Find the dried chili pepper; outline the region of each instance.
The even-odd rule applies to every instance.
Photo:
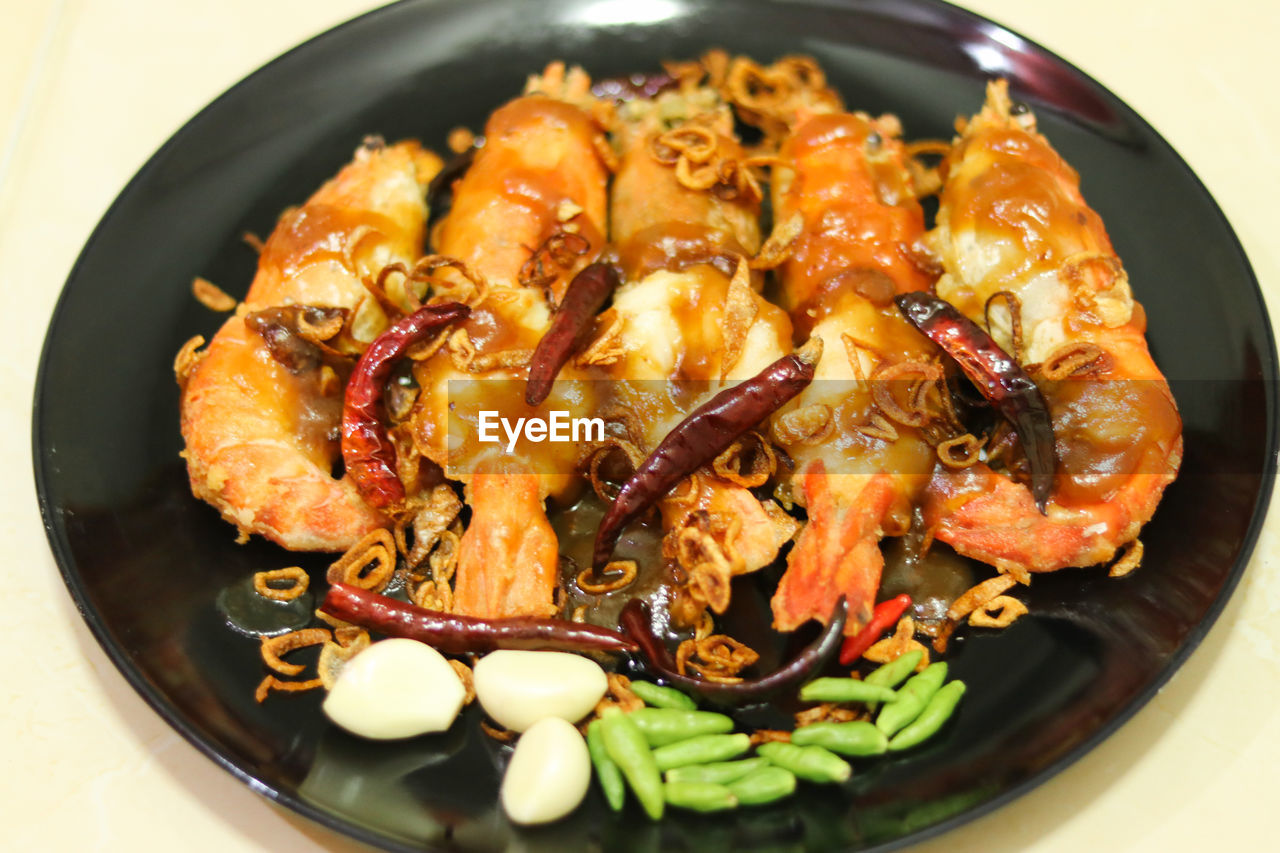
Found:
[[[593,557],[593,569],[596,573],[607,563],[624,526],[639,515],[688,475],[721,454],[740,436],[753,428],[805,388],[813,379],[816,364],[821,354],[821,340],[815,338],[805,347],[774,362],[754,377],[717,394],[678,424],[640,465],[620,489],[598,528]]]
[[[359,360],[346,387],[343,413],[341,446],[345,467],[365,501],[381,510],[397,506],[405,500],[404,488],[397,474],[395,452],[381,419],[382,399],[385,384],[395,361],[410,347],[446,325],[467,318],[471,309],[459,303],[445,303],[424,307],[394,324],[373,341]]]
[[[981,392],[1014,427],[1022,444],[1031,471],[1031,491],[1040,512],[1046,515],[1056,466],[1056,450],[1052,422],[1048,406],[1038,387],[1025,370],[980,327],[962,314],[952,305],[932,294],[922,291],[899,294],[895,300],[903,316],[958,363],[962,370]]]
[[[620,273],[615,266],[605,263],[593,263],[582,269],[570,282],[552,320],[550,327],[538,343],[531,360],[526,391],[526,402],[531,406],[537,406],[546,399],[560,370],[591,326],[592,319],[619,283]]]
[[[868,622],[858,633],[845,639],[840,652],[839,660],[842,665],[849,665],[862,656],[884,633],[895,625],[912,602],[911,596],[902,594],[876,605]]]
[[[554,619],[521,617],[487,619],[432,611],[348,584],[336,583],[331,586],[319,610],[333,617],[388,636],[415,639],[450,654],[483,653],[500,649],[625,652],[636,652],[639,645],[619,632],[597,626]]]
[[[652,73],[634,73],[625,77],[607,78],[595,81],[590,89],[592,95],[603,100],[611,100],[623,103],[639,99],[655,97],[662,92],[675,87],[678,81],[665,71]]]
[[[664,642],[653,633],[647,604],[640,599],[631,599],[622,610],[618,621],[623,633],[638,644],[643,657],[641,665],[672,686],[697,695],[719,705],[738,705],[764,701],[784,691],[797,687],[825,665],[839,647],[848,612],[846,598],[841,596],[828,622],[818,637],[793,659],[769,675],[758,679],[731,683],[707,681],[681,674]]]

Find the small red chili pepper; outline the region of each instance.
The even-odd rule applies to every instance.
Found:
[[[774,362],[754,377],[717,394],[678,424],[640,465],[620,489],[598,528],[593,557],[593,570],[597,573],[607,563],[624,526],[639,515],[688,475],[717,457],[740,436],[754,427],[807,387],[812,380],[821,351],[821,340],[815,339],[809,345]]]
[[[729,706],[761,702],[803,683],[826,664],[839,647],[848,612],[846,598],[841,596],[821,633],[793,659],[772,673],[759,679],[730,683],[710,681],[681,674],[670,652],[662,640],[653,633],[648,606],[642,599],[632,599],[622,609],[619,620],[623,633],[638,644],[643,657],[639,664],[670,685],[698,695],[714,703]]]
[[[947,302],[928,292],[921,291],[901,294],[894,299],[905,318],[949,355],[981,392],[1015,428],[1030,467],[1032,494],[1041,513],[1046,515],[1057,461],[1053,426],[1048,406],[1036,383],[1016,361],[1010,356],[980,327]]]
[[[839,660],[842,665],[849,665],[858,659],[887,631],[895,625],[912,602],[911,596],[902,594],[876,605],[868,622],[858,633],[845,639],[841,648]]]
[[[384,387],[393,365],[410,347],[446,325],[466,318],[471,311],[467,306],[457,303],[444,303],[424,307],[394,324],[373,341],[359,360],[346,387],[343,413],[341,447],[346,471],[367,503],[380,509],[396,508],[405,498],[404,488],[397,473],[395,449],[388,436],[381,415]]]
[[[547,331],[539,341],[531,360],[526,391],[526,402],[531,406],[537,406],[544,401],[552,389],[555,378],[591,325],[592,319],[618,284],[621,275],[615,266],[604,263],[592,263],[581,270],[569,284]]]
[[[601,627],[562,620],[528,617],[517,617],[489,619],[432,611],[348,584],[337,583],[331,586],[320,608],[326,614],[388,636],[415,639],[451,654],[482,653],[498,649],[627,652],[637,652],[640,646],[620,632]]]

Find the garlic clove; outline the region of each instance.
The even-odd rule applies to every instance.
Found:
[[[573,725],[557,717],[545,717],[532,725],[519,739],[503,779],[500,796],[504,810],[512,822],[524,825],[547,823],[558,819],[573,811],[584,798],[590,782],[591,764],[584,738]]]
[[[590,712],[607,691],[607,678],[600,666],[590,659],[566,652],[500,650],[485,656],[474,667],[474,684],[477,697],[487,714],[504,727],[517,732],[524,731],[543,718],[556,717],[573,723]]]
[[[411,639],[393,638],[373,643],[345,664],[323,704],[323,710],[332,722],[352,733],[370,739],[399,739],[447,729],[458,715],[465,698],[465,689],[457,674],[442,655],[429,645]]]

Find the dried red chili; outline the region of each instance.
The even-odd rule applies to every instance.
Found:
[[[1056,466],[1056,448],[1049,408],[1037,385],[1021,366],[992,339],[990,335],[948,303],[934,295],[922,291],[901,294],[894,299],[905,318],[949,355],[982,393],[1015,428],[1030,467],[1032,494],[1041,513],[1046,514]]]
[[[397,508],[406,496],[397,472],[395,448],[389,438],[381,417],[383,390],[394,363],[412,346],[448,324],[465,319],[471,310],[460,303],[444,303],[424,307],[394,324],[373,341],[359,360],[346,387],[343,415],[341,445],[345,467],[366,502],[380,509]]]
[[[449,654],[483,653],[499,649],[625,652],[637,652],[640,647],[637,643],[617,631],[586,624],[554,619],[521,617],[487,619],[433,611],[350,585],[337,583],[331,586],[320,608],[325,614],[387,636],[418,640]]]
[[[603,263],[593,263],[581,270],[569,284],[547,331],[538,343],[531,360],[526,391],[526,402],[531,406],[537,406],[546,399],[559,372],[590,328],[592,319],[619,283],[620,273],[614,265]]]
[[[806,387],[812,380],[821,349],[820,345],[804,348],[777,360],[754,377],[719,393],[680,422],[641,464],[619,490],[598,528],[592,566],[597,572],[607,563],[624,526],[639,515],[688,475],[724,452],[739,437],[756,426]]]
[[[620,614],[620,626],[624,634],[637,643],[643,656],[642,666],[670,685],[698,695],[719,705],[738,705],[764,701],[783,692],[797,687],[825,665],[839,648],[848,610],[845,597],[841,595],[830,618],[818,637],[793,659],[772,673],[762,678],[732,683],[708,681],[681,674],[670,652],[662,640],[653,633],[647,604],[640,599],[633,599],[626,604]]]
[[[842,665],[849,665],[861,657],[884,633],[895,625],[912,602],[911,596],[902,594],[876,605],[867,624],[854,635],[845,639],[841,648],[839,660]]]

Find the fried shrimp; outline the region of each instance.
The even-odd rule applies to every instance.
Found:
[[[373,338],[386,324],[386,316],[361,281],[374,278],[387,263],[410,263],[421,253],[426,217],[425,188],[441,166],[439,159],[411,141],[388,146],[371,139],[358,151],[354,159],[300,207],[285,213],[263,248],[257,272],[243,304],[214,337],[204,357],[186,373],[181,396],[181,425],[192,492],[218,509],[244,536],[259,534],[291,550],[342,551],[387,520],[363,501],[350,479],[332,474],[340,456],[338,434],[342,405],[341,383],[334,367],[323,363],[317,343],[299,338],[298,333],[331,334],[344,327],[356,346]],[[292,317],[292,329],[281,318]]]
[[[937,386],[943,375],[932,346],[902,319],[892,301],[896,294],[926,288],[931,280],[913,261],[914,248],[924,233],[923,213],[914,195],[897,118],[872,119],[864,114],[828,113],[803,117],[781,147],[773,185],[775,219],[797,233],[779,272],[782,302],[790,312],[798,337],[819,336],[826,344],[813,383],[774,419],[774,434],[797,465],[792,491],[807,508],[809,519],[796,544],[772,602],[775,628],[789,632],[810,619],[826,620],[841,594],[851,605],[846,633],[855,634],[870,617],[884,566],[878,543],[886,531],[904,532],[910,521],[913,502],[927,481],[935,457],[924,431],[937,426],[942,412]]]
[[[709,90],[697,89],[624,104],[617,138],[621,160],[612,195],[612,237],[619,251],[624,278],[602,326],[622,325],[622,356],[606,369],[615,382],[612,404],[628,411],[641,433],[631,438],[650,451],[690,412],[726,385],[754,375],[789,350],[790,324],[784,312],[758,295],[759,274],[750,271],[748,261],[760,247],[759,214],[760,194],[732,129],[731,116]],[[795,523],[772,501],[761,501],[746,488],[706,467],[658,503],[667,537],[665,551],[689,577],[672,608],[677,621],[690,625],[708,604],[719,613],[728,605],[728,577],[768,565],[795,530]]]
[[[939,468],[928,491],[926,517],[940,539],[965,554],[1013,573],[1038,572],[1105,562],[1136,537],[1178,471],[1182,450],[1181,423],[1169,386],[1152,360],[1144,338],[1145,317],[1100,219],[1081,196],[1078,175],[1036,130],[1035,117],[1023,106],[1010,103],[1005,80],[990,82],[984,108],[968,122],[944,163],[938,225],[929,241],[946,269],[936,292],[975,322],[982,322],[991,302],[991,334],[1023,354],[1024,366],[1041,388],[1052,417],[1058,464],[1051,498],[1043,515],[1036,508],[1017,447],[999,459],[958,470]]]
[[[574,473],[580,448],[571,443],[518,443],[509,454],[503,443],[482,442],[481,412],[492,412],[514,423],[519,418],[547,418],[553,410],[584,417],[594,409],[589,383],[576,382],[580,375],[568,367],[543,403],[530,407],[524,399],[530,356],[551,324],[552,311],[575,274],[595,258],[603,241],[608,171],[599,154],[603,133],[589,113],[576,104],[589,102],[589,79],[581,71],[556,64],[530,83],[530,92],[493,112],[485,129],[485,144],[455,188],[453,207],[435,235],[436,250],[465,269],[471,280],[463,281],[456,268],[444,270],[435,291],[444,298],[463,298],[473,306],[469,319],[453,330],[434,356],[417,362],[413,374],[421,390],[412,415],[413,441],[423,456],[443,466],[450,477],[465,483],[472,518],[461,540],[455,582],[455,611],[474,616],[554,615],[558,579],[558,540],[547,519],[544,500],[569,494],[581,479]]]

